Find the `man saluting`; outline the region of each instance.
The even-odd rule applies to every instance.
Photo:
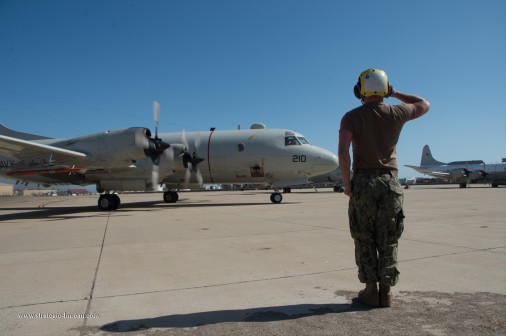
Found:
[[[359,280],[367,286],[359,292],[358,299],[365,304],[375,307],[390,307],[392,302],[390,287],[398,283],[397,256],[398,241],[403,231],[403,191],[398,179],[398,169],[396,147],[403,125],[408,121],[418,118],[429,111],[430,103],[421,97],[396,91],[389,82],[385,71],[377,69],[369,69],[362,72],[354,89],[355,96],[362,101],[362,105],[348,112],[343,116],[340,126],[338,152],[341,170],[344,181],[344,193],[350,197],[348,211],[350,231],[355,243],[355,254]],[[394,105],[385,104],[383,99],[394,96],[404,104]],[[351,144],[353,155],[353,179],[350,172],[351,160],[349,150]]]

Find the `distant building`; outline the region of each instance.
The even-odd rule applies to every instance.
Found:
[[[90,193],[87,189],[81,188],[83,189],[68,189],[67,194],[70,195],[88,195]]]
[[[5,184],[0,184],[0,196],[13,196],[14,194],[14,190],[13,185]]]
[[[22,192],[23,196],[50,196],[54,194],[56,194],[56,190],[48,189],[23,189]]]

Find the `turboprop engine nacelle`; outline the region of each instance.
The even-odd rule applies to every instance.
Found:
[[[84,153],[89,157],[86,160],[88,165],[95,165],[99,168],[117,167],[123,164],[130,164],[138,160],[143,159],[150,155],[154,148],[160,152],[160,144],[155,144],[155,139],[152,139],[150,130],[146,128],[135,127],[95,134],[87,136],[63,140],[53,145],[67,149]],[[162,151],[170,145],[163,143],[164,147]]]

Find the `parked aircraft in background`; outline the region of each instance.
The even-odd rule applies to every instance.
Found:
[[[333,183],[334,185],[333,190],[340,193],[344,192],[343,180],[340,168],[339,167],[327,173],[313,177],[309,179],[311,183],[317,183],[315,184],[324,183]],[[416,182],[416,177],[410,178],[400,178],[399,181],[407,190],[412,184],[413,186]]]
[[[416,183],[416,177],[412,177],[410,178],[399,178],[399,182],[405,189],[409,189],[411,185],[417,184]]]
[[[66,139],[56,139],[10,130],[0,124],[0,174],[24,182],[33,182],[47,186],[57,184],[89,185],[95,184],[98,192],[103,193],[98,200],[100,210],[116,210],[121,203],[116,191],[138,191],[157,190],[161,186],[165,186],[164,201],[170,203],[178,201],[178,188],[200,187],[204,184],[252,184],[268,186],[274,190],[270,198],[273,203],[280,203],[283,197],[277,190],[288,186],[307,183],[309,178],[335,169],[338,165],[337,156],[327,150],[311,145],[300,133],[283,129],[267,129],[264,125],[255,124],[248,130],[217,131],[213,128],[205,132],[184,132],[158,134],[159,104],[154,102],[155,136],[147,128],[137,127]]]
[[[313,186],[317,192],[316,184],[334,184],[333,188],[334,192],[344,192],[343,183],[341,172],[339,166],[333,170],[327,173],[311,177],[308,180],[309,184]],[[288,187],[284,187],[283,190],[284,193],[290,193],[293,188],[302,188],[304,185],[293,185]],[[303,184],[306,185],[308,184]]]
[[[486,164],[481,160],[458,161],[446,163],[435,160],[432,155],[429,146],[427,144],[423,147],[420,166],[405,165],[415,170],[420,173],[449,181],[455,181],[460,183],[460,187],[464,188],[472,182],[489,182],[494,188],[499,185],[506,184],[506,162]]]
[[[338,193],[344,192],[342,174],[341,176],[341,171],[339,167],[338,167],[333,170],[327,173],[326,173],[316,176],[309,178],[310,182],[318,184],[319,183],[333,183],[334,187],[333,188],[335,192],[340,192]]]

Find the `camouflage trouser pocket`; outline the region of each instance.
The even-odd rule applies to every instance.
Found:
[[[405,216],[403,210],[403,192],[402,187],[399,182],[397,178],[393,177],[388,177],[386,181],[382,181],[388,186],[388,190],[390,194],[389,201],[384,203],[385,209],[384,215],[388,217],[384,217],[383,219],[385,223],[390,222],[390,226],[388,230],[389,241],[393,241],[396,242],[401,236],[404,229],[404,220]]]
[[[395,239],[396,242],[401,236],[404,230],[404,219],[405,217],[403,211],[401,210],[396,216],[395,220],[396,224],[396,228],[395,233],[393,236]]]

